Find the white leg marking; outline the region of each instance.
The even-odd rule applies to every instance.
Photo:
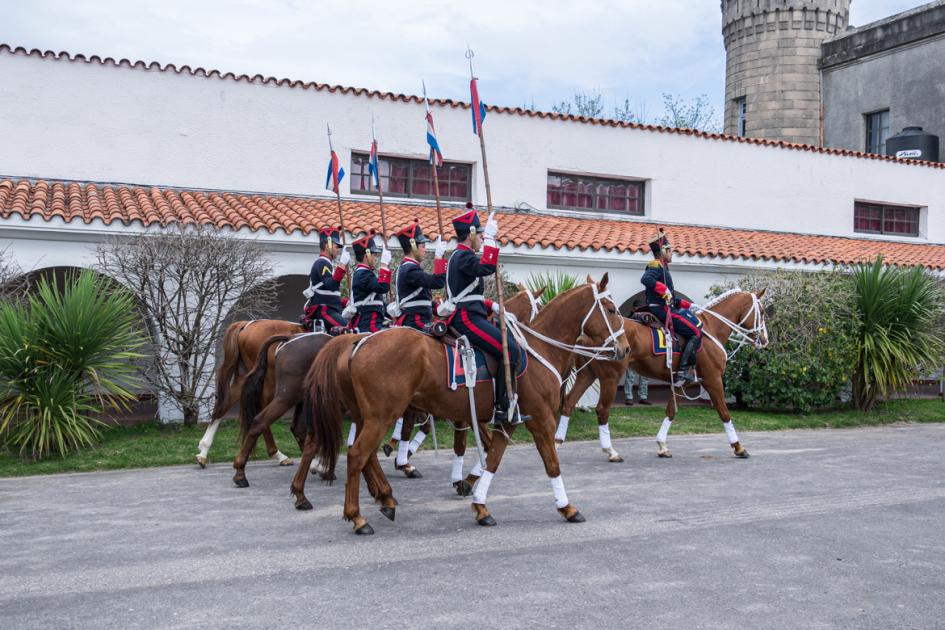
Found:
[[[564,442],[566,438],[567,433],[569,424],[569,416],[562,415],[560,418],[558,427],[555,435],[555,439],[559,441]]]
[[[278,463],[280,463],[284,461],[289,459],[286,455],[281,452],[282,451],[277,450],[275,454],[273,455],[271,459],[272,459]]]
[[[569,503],[564,486],[563,479],[560,475],[550,479],[550,482],[554,493],[555,503],[557,508],[565,508]]]
[[[739,441],[732,420],[723,423],[730,444],[734,444]]]
[[[408,462],[409,447],[409,443],[405,440],[401,440],[398,444],[398,450],[396,458],[396,464],[399,466],[405,466]]]
[[[666,416],[663,421],[658,433],[657,437],[657,441],[665,443],[667,439],[668,433],[670,429],[672,421]]]
[[[454,454],[453,463],[452,461],[451,482],[456,482],[461,481],[463,477],[462,473],[464,461],[464,456]]]
[[[357,430],[356,425],[353,421],[350,426],[347,441],[347,446],[350,448],[354,444],[356,437]]]
[[[600,445],[602,449],[607,450],[612,449],[612,443],[610,433],[609,424],[605,424],[603,425],[598,425]]]
[[[401,440],[402,429],[403,425],[403,417],[399,417],[396,422],[392,435],[392,439]]]
[[[210,423],[198,444],[199,452],[199,456],[203,457],[207,457],[209,450],[211,447],[214,440],[215,434],[218,430],[221,419],[216,419]]]
[[[485,505],[490,485],[495,473],[484,471],[476,484],[474,492],[473,503]]]
[[[409,452],[412,454],[417,452],[427,436],[427,434],[421,430],[418,431],[414,438],[410,441],[409,446]]]
[[[483,469],[480,463],[477,460],[470,473],[471,476],[482,477],[483,473]]]
[[[317,458],[313,458],[310,463],[310,471],[317,471],[321,468],[321,463],[319,459]]]

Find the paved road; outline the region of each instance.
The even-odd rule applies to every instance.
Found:
[[[450,493],[448,457],[423,453],[415,459],[427,476],[420,481],[390,476],[400,503],[396,523],[387,522],[369,505],[366,511],[378,534],[356,538],[340,517],[342,488],[309,484],[315,511],[294,512],[287,493],[291,471],[262,462],[247,469],[253,487],[241,491],[230,484],[231,470],[223,464],[202,471],[189,467],[0,480],[0,616],[4,628],[61,627],[424,627],[481,627],[814,628],[945,628],[945,424],[876,429],[745,434],[742,440],[754,455],[747,461],[731,459],[723,435],[671,438],[675,459],[658,460],[651,440],[621,440],[615,444],[628,461],[608,465],[594,444],[570,442],[561,451],[567,491],[589,522],[567,525],[553,511],[551,492],[533,447],[513,447],[492,486],[490,506],[500,525],[492,530],[475,526],[465,501]]]

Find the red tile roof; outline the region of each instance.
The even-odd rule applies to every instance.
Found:
[[[97,64],[115,67],[150,70],[240,82],[341,93],[409,103],[423,103],[421,96],[378,91],[352,87],[264,76],[260,74],[252,76],[185,65],[179,67],[173,64],[162,65],[157,62],[132,61],[124,58],[117,60],[111,57],[89,56],[62,51],[58,52],[12,47],[7,44],[0,44],[0,53]],[[777,140],[740,137],[701,131],[627,122],[611,119],[605,119],[531,110],[518,107],[489,106],[488,110],[493,112],[614,127],[644,130],[652,132],[685,135],[700,138],[765,146],[840,156],[862,158],[945,169],[945,163],[899,158],[845,149],[837,149]],[[431,104],[454,108],[469,108],[469,103],[448,99],[430,99]]]
[[[75,221],[147,225],[175,223],[207,225],[258,231],[310,234],[321,226],[338,224],[336,199],[83,183],[15,180],[0,180],[0,220],[16,215],[26,219],[38,216],[48,221],[56,216],[67,222]],[[893,264],[945,269],[945,245],[936,245],[683,225],[666,226],[676,252],[693,256],[824,264],[844,264],[870,260],[880,253]],[[499,213],[502,242],[520,246],[624,252],[646,252],[658,225],[651,222],[567,217],[508,211]],[[435,208],[431,207],[385,202],[388,229],[392,232],[419,218],[426,233],[438,234]],[[352,232],[380,229],[380,215],[376,202],[343,200],[345,227]],[[449,208],[444,211],[445,230],[450,230],[449,217],[459,210]]]

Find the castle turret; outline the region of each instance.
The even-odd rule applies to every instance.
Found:
[[[851,0],[722,0],[723,34],[726,53],[725,133],[759,138],[780,139],[798,143],[821,144],[821,85],[818,65],[821,55],[821,45],[824,40],[847,28]]]

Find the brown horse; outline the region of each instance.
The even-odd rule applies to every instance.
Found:
[[[235,474],[233,480],[238,487],[248,487],[245,471],[246,461],[254,449],[259,435],[270,430],[271,424],[294,408],[297,420],[302,400],[304,378],[316,356],[331,338],[325,333],[305,333],[296,335],[277,335],[269,338],[260,347],[255,367],[245,378],[240,403],[241,448],[234,461]],[[545,289],[532,293],[524,290],[507,300],[507,309],[516,317],[529,321],[540,308],[537,301]],[[454,437],[454,456],[459,458],[460,477],[454,480],[454,486],[461,495],[467,495],[472,482],[461,478],[461,466],[466,446],[466,431],[456,430]],[[426,414],[409,413],[404,416],[403,435],[409,435],[415,423],[426,421]],[[293,422],[293,433],[302,445],[308,428],[302,428],[298,422]],[[309,502],[297,502],[297,506],[306,504],[310,506]],[[409,468],[404,474],[411,476]],[[276,351],[269,351],[276,344]]]
[[[214,409],[211,414],[211,421],[198,445],[199,451],[195,459],[202,469],[208,463],[208,454],[221,420],[227,411],[240,401],[241,391],[247,374],[255,364],[261,347],[270,336],[280,334],[295,334],[305,332],[304,327],[297,323],[279,320],[264,319],[233,322],[227,329],[223,341],[224,358],[217,371]],[[269,428],[263,433],[268,455],[283,466],[293,465],[292,461],[279,451]]]
[[[468,392],[447,387],[442,343],[411,330],[395,328],[370,336],[354,348],[339,341],[337,351],[327,352],[336,341],[330,342],[315,361],[306,380],[304,418],[313,425],[315,450],[330,472],[334,471],[340,450],[342,405],[351,410],[359,429],[354,445],[349,448],[344,519],[352,522],[355,533],[372,534],[373,530],[359,509],[359,480],[362,473],[375,475],[376,449],[403,409],[411,407],[466,425],[490,421],[492,409],[492,391],[489,386],[473,389],[478,417],[472,418]],[[518,382],[519,402],[522,412],[533,417],[525,426],[532,434],[553,489],[559,513],[570,522],[583,522],[584,516],[567,500],[554,442],[555,414],[560,405],[561,378],[572,362],[572,352],[586,349],[575,345],[579,338],[595,344],[593,350],[602,353],[605,349],[618,360],[630,350],[623,335],[622,320],[606,289],[608,278],[606,273],[600,283],[588,282],[561,295],[547,305],[529,327],[520,324],[521,340],[531,348],[529,368]],[[476,486],[472,505],[476,521],[481,525],[496,524],[486,507],[488,488],[506,450],[508,440],[515,427],[508,427],[507,432],[494,431],[485,471]],[[383,513],[391,519],[396,501],[384,493],[380,498]]]
[[[701,349],[697,354],[697,371],[723,424],[731,446],[736,457],[747,458],[748,453],[738,440],[725,399],[723,378],[728,357],[724,347],[733,334],[743,343],[750,343],[763,348],[768,342],[764,318],[771,308],[762,309],[759,302],[765,293],[763,289],[755,293],[744,291],[729,291],[701,307],[697,315],[703,324],[703,340]],[[611,462],[623,461],[611,445],[608,422],[610,409],[619,385],[627,368],[651,379],[671,381],[665,357],[652,355],[651,328],[637,321],[625,320],[624,329],[632,350],[622,361],[595,361],[579,372],[575,382],[564,400],[556,441],[563,443],[569,417],[581,396],[597,378],[600,382],[600,397],[596,407],[601,447]],[[666,446],[668,431],[677,411],[675,395],[667,402],[666,415],[658,435],[659,457],[672,456]],[[674,371],[678,363],[678,357],[674,357]]]

